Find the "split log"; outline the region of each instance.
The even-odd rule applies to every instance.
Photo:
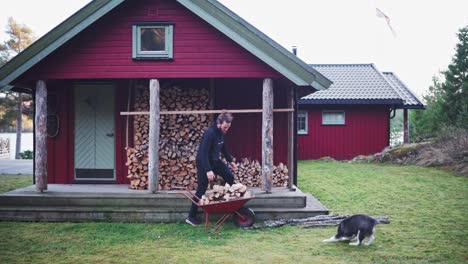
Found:
[[[199,202],[202,205],[207,205],[222,202],[229,201],[242,198],[249,198],[253,197],[252,192],[247,190],[247,186],[240,183],[234,184],[231,187],[227,182],[224,186],[220,185],[213,185],[212,191],[202,196]]]

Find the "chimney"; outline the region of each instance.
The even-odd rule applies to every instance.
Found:
[[[292,52],[296,57],[297,55],[297,47],[296,46],[292,46]]]

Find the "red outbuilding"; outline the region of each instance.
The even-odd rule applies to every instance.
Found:
[[[333,82],[329,89],[316,92],[303,97],[299,100],[298,123],[298,156],[300,160],[317,159],[324,157],[330,157],[341,160],[348,160],[360,155],[367,155],[379,152],[390,144],[390,120],[396,109],[404,109],[405,127],[405,142],[407,142],[408,134],[408,109],[417,109],[424,108],[423,104],[397,76],[390,72],[381,72],[372,64],[315,64],[311,66]]]

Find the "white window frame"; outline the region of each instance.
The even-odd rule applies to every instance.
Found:
[[[304,110],[299,110],[297,113],[297,118],[304,117],[305,119],[305,129],[299,129],[299,125],[298,127],[297,130],[297,134],[300,135],[307,135],[308,133],[308,112]],[[299,124],[299,120],[298,123]]]
[[[132,55],[133,59],[138,60],[173,60],[173,32],[174,24],[169,22],[147,22],[145,23],[140,23],[134,24],[132,28],[133,36],[133,48]],[[142,28],[165,28],[165,50],[161,51],[141,51],[141,35],[140,33]]]
[[[345,125],[346,123],[346,112],[343,110],[323,110],[322,113],[322,125],[328,126],[329,125]],[[342,122],[329,122],[325,121],[325,120],[324,116],[327,114],[331,114],[334,113],[332,114],[341,113],[343,114],[343,118]]]

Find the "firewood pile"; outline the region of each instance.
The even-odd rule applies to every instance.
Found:
[[[169,190],[174,186],[182,186],[192,189],[196,189],[196,171],[195,158],[197,149],[205,130],[209,127],[211,119],[208,114],[186,115],[181,115],[161,115],[160,120],[160,140],[159,144],[160,168],[160,179],[158,188],[161,190]],[[149,115],[137,115],[134,119],[134,148],[127,148],[127,156],[128,176],[131,180],[130,188],[142,190],[147,189],[148,161],[148,155]],[[161,111],[168,111],[201,110],[208,109],[209,103],[209,91],[206,89],[183,89],[179,87],[161,87],[160,94],[160,105]],[[134,107],[135,111],[149,111],[149,91],[146,85],[137,85],[136,89],[137,91]]]
[[[207,194],[202,196],[199,202],[202,205],[206,205],[211,204],[228,201],[241,198],[249,198],[253,197],[252,191],[247,191],[247,186],[241,183],[233,184],[231,187],[227,182],[224,186],[220,185],[214,185],[212,192],[207,193]]]
[[[208,114],[184,115],[180,114],[160,115],[159,167],[160,175],[158,190],[169,190],[176,186],[182,186],[193,190],[197,188],[197,174],[195,156],[203,134],[210,125],[213,116]],[[146,190],[148,185],[148,171],[149,115],[137,115],[133,117],[134,135],[134,148],[126,148],[127,156],[128,176],[131,189]],[[209,89],[187,89],[175,86],[162,86],[160,92],[160,103],[161,111],[172,111],[205,110],[209,109],[210,102]],[[236,177],[236,181],[251,187],[261,186],[261,165],[259,161],[245,158],[237,162],[238,170],[232,172]],[[149,92],[148,85],[144,82],[135,84],[136,92],[134,103],[134,111],[149,111]],[[288,178],[288,168],[281,163],[274,167],[274,186],[287,186]],[[217,183],[221,184],[221,177],[217,177]]]
[[[241,182],[251,187],[261,187],[262,170],[262,166],[258,160],[253,160],[245,158],[236,163],[238,170],[234,172],[237,182]],[[286,187],[288,183],[289,175],[287,166],[281,163],[277,166],[273,166],[273,185],[277,187]]]

